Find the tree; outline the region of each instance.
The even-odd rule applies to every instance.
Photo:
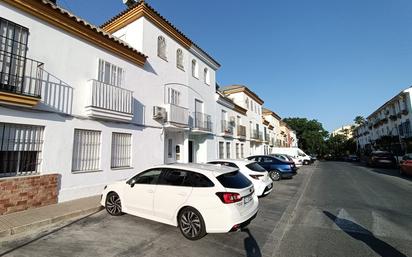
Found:
[[[303,118],[296,117],[294,118],[286,118],[282,120],[289,125],[295,132],[296,130],[296,135],[298,139],[298,146],[304,151],[308,153],[322,155],[325,153],[325,141],[327,138],[329,133],[324,129],[322,124],[316,120],[310,120]]]
[[[366,124],[365,123],[365,118],[362,116],[356,116],[354,120],[355,124],[360,125]]]

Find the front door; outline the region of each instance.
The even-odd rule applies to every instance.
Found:
[[[189,140],[188,149],[188,162],[191,163],[193,162],[193,141]]]

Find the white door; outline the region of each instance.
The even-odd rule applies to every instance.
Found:
[[[136,176],[130,180],[129,184],[124,191],[123,203],[127,211],[133,214],[146,217],[153,216],[153,208],[154,194],[156,190],[157,184],[158,179],[161,173],[161,169],[151,169],[140,174]]]
[[[158,184],[154,198],[154,213],[157,218],[170,222],[175,223],[174,221],[175,215],[179,208],[184,205],[190,195],[192,188],[188,180],[187,171],[180,170],[176,169],[164,169],[162,174],[158,182]]]

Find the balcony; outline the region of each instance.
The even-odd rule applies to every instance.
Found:
[[[41,85],[42,81],[44,64],[35,60],[8,53],[4,53],[0,51],[0,53],[3,57],[0,61],[0,102],[7,104],[28,107],[33,107],[37,105],[41,99]]]
[[[226,120],[221,120],[221,136],[233,136],[234,130],[234,125],[233,123]]]
[[[246,126],[238,125],[237,128],[237,137],[240,139],[246,139]]]
[[[89,95],[87,99],[86,110],[87,115],[94,118],[114,120],[130,121],[133,117],[133,91],[122,88],[104,83],[96,80],[90,80],[88,87]]]
[[[212,127],[211,116],[207,114],[199,112],[194,112],[192,116],[192,123],[191,121],[192,132],[198,134],[210,134],[212,131]]]
[[[260,131],[255,129],[253,130],[252,131],[251,136],[251,140],[259,142],[261,142],[263,138],[263,134],[262,132],[258,132]]]
[[[171,127],[176,128],[187,129],[189,126],[189,113],[188,109],[177,105],[171,104],[166,104],[167,118],[166,123],[167,121],[166,127]]]

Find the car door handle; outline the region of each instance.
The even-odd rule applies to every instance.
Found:
[[[187,194],[183,192],[177,194],[180,196],[186,196]]]

